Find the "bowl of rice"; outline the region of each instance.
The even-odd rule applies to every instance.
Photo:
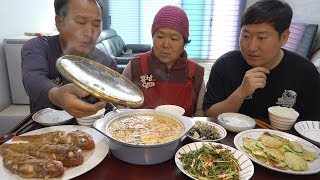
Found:
[[[295,110],[292,108],[285,107],[279,106],[273,106],[268,108],[268,112],[271,126],[272,126],[280,130],[289,130],[292,128],[296,121],[299,115],[299,113]]]

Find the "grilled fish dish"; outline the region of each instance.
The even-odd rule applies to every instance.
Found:
[[[42,159],[31,156],[27,154],[18,153],[18,152],[9,149],[3,148],[0,151],[0,153],[3,157],[3,165],[12,173],[20,176],[26,178],[43,178],[60,177],[62,176],[64,172],[64,168],[62,162],[49,159]]]
[[[93,139],[93,137],[89,134],[85,132],[80,130],[76,130],[69,133],[67,133],[63,131],[55,131],[47,133],[36,135],[16,136],[11,140],[15,141],[19,141],[19,140],[31,142],[48,141],[54,142],[60,144],[70,144],[74,146],[78,147],[83,150],[90,150],[94,149],[95,145]]]
[[[19,153],[25,153],[27,154],[35,157],[48,159],[57,160],[62,162],[64,166],[68,167],[77,166],[83,163],[84,161],[84,157],[81,149],[77,147],[67,144],[56,144],[53,142],[44,141],[42,142],[24,143],[20,143],[4,144],[0,146],[0,149],[9,149],[15,151]]]

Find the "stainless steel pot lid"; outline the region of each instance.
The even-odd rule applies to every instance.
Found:
[[[92,95],[100,99],[103,99],[113,103],[124,105],[128,107],[139,107],[144,102],[144,98],[143,94],[139,88],[127,78],[112,69],[105,66],[92,60],[82,57],[71,55],[66,55],[59,58],[56,63],[57,68],[59,71],[65,78],[81,87]]]

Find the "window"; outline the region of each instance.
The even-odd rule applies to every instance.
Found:
[[[152,44],[151,27],[156,12],[162,7],[166,5],[175,5],[184,9],[188,15],[189,21],[189,30],[191,43],[186,46],[186,49],[190,58],[197,60],[201,60],[216,59],[223,54],[231,50],[238,49],[238,39],[240,30],[239,26],[240,20],[240,16],[246,5],[246,0],[196,0],[198,1],[190,0],[120,0],[108,0],[109,7],[110,27],[115,30],[123,38],[126,43]]]
[[[314,24],[310,24],[302,23],[292,22],[289,29],[290,32],[288,41],[287,42],[283,47],[285,49],[295,52],[304,57],[307,58],[310,56],[311,51],[313,42],[316,35],[318,29],[318,25]]]

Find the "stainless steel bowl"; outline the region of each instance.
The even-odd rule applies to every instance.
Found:
[[[105,117],[94,122],[93,127],[105,135],[109,139],[109,143],[110,149],[112,154],[121,160],[132,164],[145,165],[149,165],[161,163],[170,159],[173,158],[178,148],[182,137],[194,126],[194,122],[191,118],[182,116],[177,116],[163,113],[150,109],[136,109],[132,110],[117,110],[116,112],[108,113]],[[174,119],[180,122],[184,125],[184,133],[181,134],[181,136],[174,140],[166,143],[154,145],[137,145],[121,142],[113,138],[107,130],[110,123],[120,118],[129,115],[140,114],[144,114],[149,113],[163,115]]]

